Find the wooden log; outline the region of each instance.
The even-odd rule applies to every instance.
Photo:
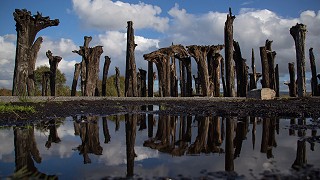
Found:
[[[81,63],[76,63],[75,66],[75,68],[73,80],[71,91],[71,96],[76,96],[78,80],[80,73],[81,67]]]
[[[307,29],[306,30],[306,25],[297,23],[296,25],[291,27],[290,29],[290,33],[292,36],[295,42],[296,52],[297,74],[297,91],[298,97],[304,97],[306,96],[305,67],[305,41]]]
[[[235,80],[234,73],[234,62],[232,61],[233,55],[233,22],[235,18],[235,16],[233,16],[231,12],[231,8],[229,8],[229,14],[227,15],[227,19],[225,23],[224,32],[225,55],[225,60],[226,80],[226,94],[224,94],[228,97],[235,97],[235,91],[234,78]]]
[[[56,26],[60,23],[58,19],[52,20],[48,17],[44,17],[38,12],[36,15],[32,16],[30,11],[28,11],[25,9],[15,9],[15,12],[13,13],[14,19],[16,22],[17,39],[16,48],[15,64],[14,71],[13,82],[12,95],[19,96],[34,95],[34,74],[35,64],[38,52],[40,48],[40,44],[42,43],[42,38],[40,37],[34,42],[36,36],[39,31],[48,27],[52,26]]]
[[[115,85],[117,93],[117,96],[120,97],[121,96],[120,89],[120,72],[119,67],[115,67],[116,74],[115,81]]]
[[[309,50],[309,54],[311,70],[311,86],[312,96],[319,96],[320,94],[318,90],[317,72],[316,68],[315,59],[313,51],[313,48],[310,48]]]
[[[105,60],[103,69],[103,73],[102,86],[102,96],[106,96],[106,92],[107,88],[106,86],[107,82],[107,78],[110,64],[111,62],[111,58],[109,56],[105,56]]]
[[[261,46],[263,47],[260,47],[261,66],[262,66],[262,81],[261,79],[262,88],[270,88],[269,85],[270,87],[269,72],[269,66],[268,62],[267,55],[266,47],[265,46]]]
[[[126,60],[126,64],[125,83],[125,97],[137,97],[138,94],[137,89],[137,85],[136,68],[135,57],[134,53],[136,45],[134,39],[134,32],[133,25],[132,21],[128,21],[127,24],[127,45]]]
[[[46,55],[49,59],[50,69],[51,73],[50,74],[50,88],[51,96],[55,96],[56,94],[56,73],[59,62],[62,60],[62,57],[58,56],[53,56],[51,51],[49,49],[46,53]]]

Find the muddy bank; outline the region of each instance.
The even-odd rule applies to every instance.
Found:
[[[219,116],[232,116],[243,117],[247,116],[289,118],[306,117],[319,118],[320,116],[320,98],[311,97],[307,98],[286,98],[271,100],[256,100],[241,98],[207,98],[203,97],[187,98],[111,98],[79,97],[61,97],[57,98],[49,97],[36,97],[28,99],[23,102],[17,98],[12,98],[8,100],[8,98],[0,97],[0,102],[5,102],[9,104],[27,106],[33,106],[37,113],[32,114],[16,112],[14,113],[0,113],[0,120],[1,124],[12,123],[19,120],[40,120],[51,119],[57,117],[64,117],[76,115],[108,115],[118,113],[132,112],[130,106],[154,105],[161,106],[160,110],[155,111],[155,113],[174,114],[198,115],[200,114],[207,115],[211,114]],[[138,109],[134,111],[136,112],[142,111]]]

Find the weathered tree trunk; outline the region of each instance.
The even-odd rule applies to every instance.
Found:
[[[103,69],[103,73],[102,86],[102,96],[106,96],[106,92],[107,86],[106,88],[107,80],[107,79],[109,68],[111,61],[110,57],[109,56],[105,56],[105,61]]]
[[[225,79],[225,75],[224,66],[225,68],[224,60],[225,59],[221,58],[221,63],[220,61],[221,65],[221,79],[223,87],[223,96],[226,97],[227,97],[227,89]]]
[[[270,88],[269,71],[269,66],[268,62],[267,55],[266,47],[264,46],[262,47],[260,47],[261,67],[262,65],[262,81],[261,79],[262,88]]]
[[[34,95],[34,74],[35,64],[38,52],[40,48],[40,44],[42,43],[42,38],[40,37],[34,42],[36,36],[39,31],[48,27],[52,26],[56,26],[60,23],[58,19],[52,20],[48,17],[43,17],[39,12],[37,15],[31,16],[31,12],[25,9],[21,10],[17,8],[13,14],[16,24],[17,38],[16,49],[15,66],[14,71],[13,82],[12,95],[17,96]]]
[[[127,45],[126,60],[126,64],[125,83],[125,97],[137,97],[138,94],[137,89],[137,83],[136,68],[135,57],[134,53],[136,45],[134,39],[134,32],[133,25],[132,21],[128,21],[127,24]]]
[[[306,34],[307,30],[305,25],[303,24],[296,24],[296,26],[292,26],[290,29],[290,33],[292,36],[295,42],[296,49],[296,53],[297,73],[297,89],[298,97],[304,97],[306,96],[306,92],[305,73],[305,42]]]
[[[84,39],[84,46],[80,46],[80,50],[75,50],[72,52],[79,54],[83,59],[82,58],[81,69],[81,77],[82,95],[85,96],[93,96],[97,94],[98,89],[97,84],[99,77],[99,67],[100,57],[103,52],[102,46],[96,46],[92,48],[89,48],[89,42],[93,39],[90,37],[85,36]]]
[[[52,53],[49,49],[46,53],[46,55],[49,59],[50,69],[51,73],[50,74],[50,88],[51,96],[55,96],[56,94],[56,73],[58,65],[62,58],[63,57],[57,56],[52,56]]]
[[[191,58],[189,57],[187,58],[186,58],[182,61],[185,63],[187,76],[186,87],[186,95],[187,97],[191,97],[192,95],[192,79],[191,64]]]
[[[180,60],[179,63],[180,80],[180,91],[181,95],[179,96],[183,97],[186,97],[186,81],[185,72],[186,74],[185,66],[184,62]]]
[[[198,65],[198,70],[200,77],[199,75],[201,85],[202,93],[203,96],[210,96],[210,88],[209,77],[207,59],[207,54],[209,53],[210,47],[208,46],[201,46],[193,45],[191,46],[187,46],[187,48],[189,53],[195,60]]]
[[[198,154],[201,152],[206,152],[207,148],[207,144],[209,125],[209,117],[198,116],[197,121],[198,119],[198,134],[196,138],[194,143],[190,145],[190,146],[187,153],[190,154]]]
[[[115,85],[117,93],[117,96],[120,97],[121,96],[120,91],[120,72],[119,67],[115,67],[116,74],[115,81]]]
[[[154,77],[153,66],[153,62],[149,61],[148,62],[148,97],[153,97],[154,95]]]
[[[280,89],[279,74],[279,69],[278,64],[276,64],[275,71],[275,86],[276,90],[275,88],[276,93],[276,97],[280,97]]]
[[[174,56],[174,54],[172,54],[171,57],[170,74],[171,92],[171,96],[174,97],[178,97],[178,82],[176,70],[176,60]]]
[[[103,122],[102,121],[103,125],[102,123],[103,127],[103,133],[105,138],[104,142],[105,144],[110,142],[111,138],[109,131],[108,125],[108,121],[107,117],[103,116],[102,118]]]
[[[223,58],[220,53],[215,53],[214,57],[213,68],[213,83],[214,91],[213,96],[218,97],[220,96],[220,63]]]
[[[227,19],[225,23],[224,32],[225,52],[225,59],[226,79],[226,92],[225,96],[230,97],[235,97],[235,91],[234,78],[235,80],[234,73],[234,62],[232,61],[233,55],[233,22],[235,18],[235,16],[233,16],[231,12],[231,8],[229,8],[229,14],[227,15]]]
[[[237,96],[240,97],[246,97],[248,81],[247,72],[247,67],[245,62],[246,60],[242,58],[240,47],[238,42],[237,41],[233,41],[233,45],[235,50],[233,56],[236,66],[237,84]]]
[[[297,169],[297,170],[301,168],[302,167],[303,167],[307,164],[307,160],[306,155],[307,155],[306,146],[306,141],[304,140],[299,140],[298,139],[297,144],[296,158],[295,160],[293,164],[292,163],[292,168]]]
[[[146,83],[146,79],[147,71],[143,70],[144,69],[139,69],[140,75],[140,92],[141,90],[140,95],[140,97],[147,97],[147,92]]]
[[[49,71],[47,71],[43,73],[42,76],[42,96],[48,96],[48,84],[50,77],[51,72]]]
[[[76,63],[75,66],[75,68],[73,80],[71,92],[71,96],[76,96],[77,88],[78,80],[80,73],[81,67],[81,63]]]
[[[288,63],[289,74],[290,76],[290,81],[288,85],[289,87],[289,93],[290,97],[296,97],[297,95],[296,90],[297,90],[296,86],[295,71],[294,67],[294,63]]]
[[[319,96],[320,94],[318,91],[318,85],[317,76],[317,72],[316,68],[315,59],[313,51],[313,48],[310,48],[309,51],[310,63],[312,76],[311,79],[311,84],[312,96]]]

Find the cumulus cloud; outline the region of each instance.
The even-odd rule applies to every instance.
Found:
[[[5,88],[9,89],[12,87],[13,71],[14,73],[15,52],[16,48],[15,44],[16,40],[16,36],[12,34],[7,34],[9,35],[0,36],[0,88]]]
[[[160,7],[147,4],[140,2],[138,4],[134,4],[126,3],[121,1],[101,0],[73,0],[73,8],[75,12],[78,16],[83,22],[85,26],[91,28],[95,28],[105,30],[122,30],[126,28],[126,21],[133,21],[135,28],[139,29],[144,28],[150,28],[162,32],[168,28],[169,19],[165,17],[160,17],[161,10],[162,11]]]

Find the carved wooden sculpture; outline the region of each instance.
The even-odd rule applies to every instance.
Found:
[[[13,15],[16,22],[17,40],[16,50],[15,65],[13,83],[12,95],[17,96],[34,95],[34,73],[36,58],[42,42],[42,37],[38,37],[36,41],[34,41],[36,36],[39,31],[48,27],[52,26],[56,26],[60,23],[58,19],[52,20],[48,17],[43,17],[41,13],[37,12],[37,14],[32,17],[31,12],[24,9],[16,9]]]

